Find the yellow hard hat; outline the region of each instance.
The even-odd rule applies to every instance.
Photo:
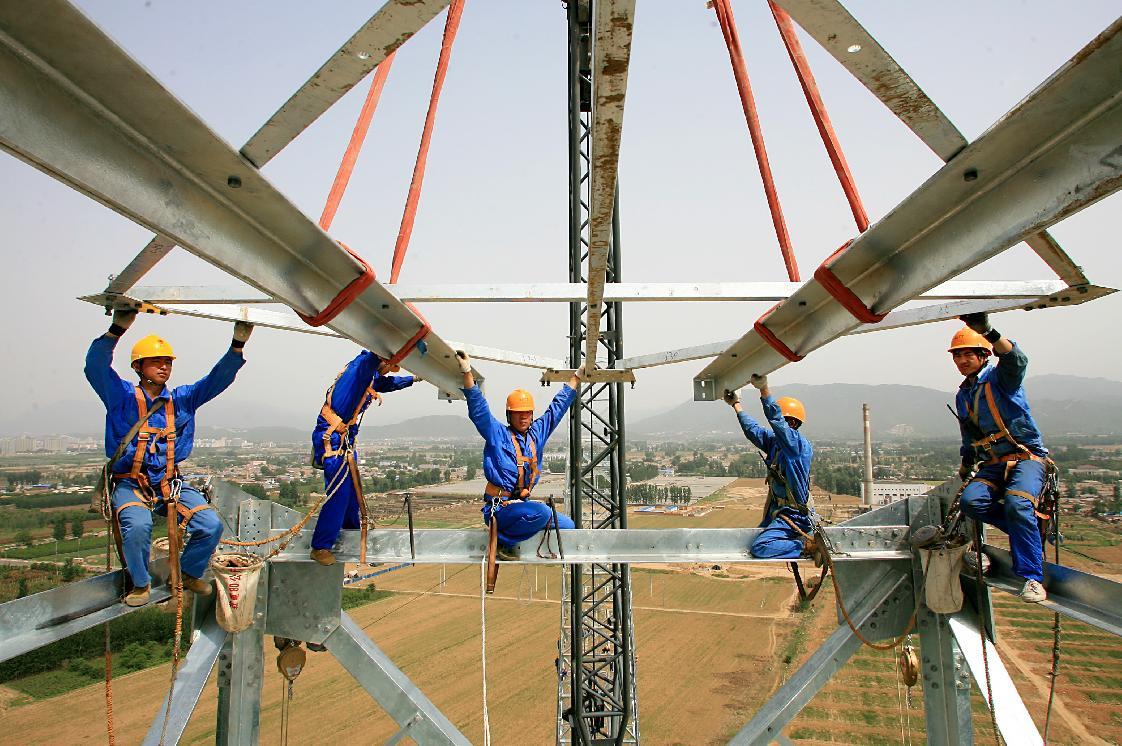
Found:
[[[992,353],[992,344],[981,335],[968,327],[964,327],[956,332],[952,338],[948,352],[952,352],[958,349],[984,349],[987,355]]]
[[[135,363],[137,361],[145,358],[160,357],[167,357],[174,360],[175,356],[171,345],[164,339],[155,335],[149,335],[136,342],[132,349],[131,356],[131,362]]]
[[[506,403],[506,410],[517,412],[534,411],[534,403],[532,395],[527,391],[523,389],[516,389],[508,395]]]
[[[775,401],[779,406],[784,417],[790,417],[795,419],[804,424],[806,418],[804,405],[799,400],[789,397],[780,397]]]

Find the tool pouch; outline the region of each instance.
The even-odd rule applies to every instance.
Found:
[[[931,611],[941,614],[951,614],[961,610],[963,602],[963,593],[959,576],[963,563],[963,557],[970,548],[969,543],[956,547],[929,549],[918,549],[925,572],[925,603]]]
[[[257,589],[261,572],[265,565],[264,559],[258,556],[244,553],[218,553],[210,560],[210,568],[215,576],[217,592],[216,618],[220,626],[228,632],[237,633],[247,629],[253,625]]]

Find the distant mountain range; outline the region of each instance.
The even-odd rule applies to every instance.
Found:
[[[957,437],[957,425],[945,406],[953,401],[953,389],[942,391],[918,386],[842,384],[811,385],[793,384],[776,389],[775,394],[800,398],[809,410],[806,433],[812,437],[851,439],[861,438],[861,403],[870,404],[874,436],[879,439],[914,437]],[[1063,375],[1044,375],[1028,378],[1026,385],[1034,415],[1046,436],[1122,434],[1122,381]],[[687,401],[662,413],[628,422],[629,438],[671,437],[685,439],[703,437],[741,437],[738,424],[726,405],[721,403]],[[385,438],[444,438],[473,441],[479,436],[463,414],[422,416],[390,425],[376,425],[377,420],[370,421],[363,427],[363,440],[367,442]],[[97,401],[84,400],[52,403],[50,411],[38,410],[25,421],[0,422],[0,432],[44,434],[50,431],[49,422],[75,431],[81,422],[101,424],[104,415]],[[281,425],[246,428],[199,426],[196,435],[201,438],[241,437],[254,442],[305,443],[310,437],[310,421],[307,428]],[[223,423],[253,420],[294,421],[280,412],[246,412],[244,418],[236,412],[223,412]],[[749,387],[741,392],[747,412],[755,418],[762,415]],[[560,442],[567,434],[561,427],[553,440]],[[87,424],[80,432],[101,435]]]

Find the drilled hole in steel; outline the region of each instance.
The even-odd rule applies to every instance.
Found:
[[[856,53],[861,51],[862,47],[860,44],[853,44],[847,47],[847,52],[852,53]]]
[[[242,182],[240,178],[236,176],[232,175],[228,176],[227,183],[229,187],[234,189],[242,187]]]

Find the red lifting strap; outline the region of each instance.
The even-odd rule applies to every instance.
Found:
[[[822,263],[820,267],[814,272],[814,279],[852,315],[863,323],[877,323],[884,319],[887,314],[874,312],[850,289],[842,283],[828,266],[831,262],[848,248],[853,241],[849,240]]]
[[[431,325],[420,312],[412,303],[406,302],[405,305],[421,320],[422,326],[420,330],[404,344],[400,350],[383,362],[391,366],[398,366],[407,357],[428,334],[431,330]]]
[[[765,322],[770,316],[781,304],[781,302],[776,304],[759,318],[754,324],[754,330],[778,353],[791,362],[798,362],[802,360],[804,356],[796,354],[769,329],[765,326]]]
[[[340,240],[339,244],[357,261],[363,266],[364,272],[349,283],[338,294],[324,309],[314,316],[310,316],[297,312],[301,319],[310,326],[317,327],[328,323],[346,308],[359,295],[376,280],[373,268],[360,256]]]

